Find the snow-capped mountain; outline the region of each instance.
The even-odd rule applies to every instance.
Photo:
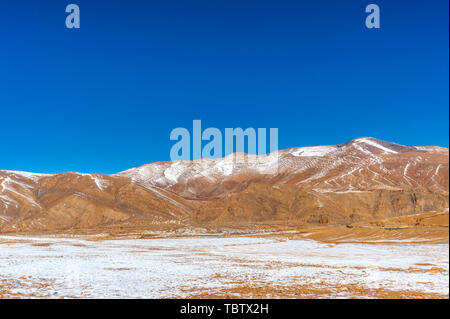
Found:
[[[261,156],[249,156],[236,160],[233,154],[221,159],[207,159],[192,161],[158,162],[127,170],[117,175],[128,177],[142,185],[159,187],[170,190],[186,198],[193,199],[207,199],[245,188],[251,182],[262,182],[273,186],[285,184],[291,184],[321,192],[364,191],[378,189],[416,189],[443,192],[448,192],[448,149],[437,147],[410,147],[365,137],[356,139],[344,144],[336,145],[295,148],[284,150]]]
[[[220,159],[207,159],[192,161],[161,162],[149,164],[112,175],[70,173],[50,175],[10,171],[0,171],[0,232],[89,230],[94,231],[99,228],[132,228],[155,229],[180,227],[184,225],[200,224],[205,225],[251,225],[281,222],[297,225],[312,223],[345,223],[376,218],[405,215],[448,208],[449,172],[449,154],[446,148],[405,146],[365,137],[338,145],[292,148],[260,156],[240,154],[233,154]]]

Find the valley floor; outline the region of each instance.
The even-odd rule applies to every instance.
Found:
[[[388,228],[377,229],[372,225],[363,225],[355,227],[318,228],[300,231],[237,235],[193,235],[181,237],[154,238],[132,235],[118,239],[108,239],[98,235],[0,235],[0,298],[7,298],[449,298],[449,257],[448,228],[426,228],[425,232],[416,229]]]

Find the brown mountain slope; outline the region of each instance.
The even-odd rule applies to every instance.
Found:
[[[145,188],[132,182],[127,178],[112,176],[69,173],[54,175],[36,175],[18,172],[0,172],[0,230],[4,232],[13,231],[55,231],[73,229],[87,229],[101,226],[118,225],[130,225],[134,226],[145,225],[150,228],[154,225],[165,225],[176,224],[188,217],[192,209],[192,204],[175,195],[156,188]]]
[[[316,224],[341,224],[448,209],[449,169],[448,149],[436,147],[414,147],[385,142],[370,138],[360,138],[340,145],[295,148],[279,151],[265,156],[241,155],[231,155],[221,159],[208,159],[193,161],[159,162],[132,169],[113,175],[100,175],[73,173],[47,175],[8,171],[0,171],[0,232],[50,231],[69,231],[119,227],[151,229],[172,229],[176,227],[195,225],[206,225],[213,227],[223,225],[243,226],[258,223],[281,223],[293,225]]]
[[[301,189],[294,185],[284,185],[277,188],[259,184],[253,184],[245,190],[222,199],[208,202],[200,207],[193,215],[193,221],[203,224],[231,226],[274,223],[286,224],[294,226],[309,224],[347,224],[359,221],[367,221],[380,218],[393,217],[440,210],[448,207],[448,195],[424,191],[404,190],[385,190],[379,189],[371,191],[351,192],[333,192],[323,193]]]

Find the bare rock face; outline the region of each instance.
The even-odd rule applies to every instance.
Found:
[[[261,156],[232,154],[225,158],[153,163],[112,175],[103,175],[72,173],[49,175],[10,171],[0,171],[0,232],[62,231],[91,230],[119,227],[157,229],[196,225],[206,225],[213,227],[223,225],[243,226],[258,223],[281,223],[291,225],[320,224],[345,224],[382,218],[395,217],[448,209],[449,171],[449,157],[448,149],[437,147],[415,147],[396,144],[365,137],[338,145],[295,148],[284,150]]]
[[[310,190],[304,190],[292,185],[287,185],[274,189],[265,185],[254,184],[245,191],[231,196],[202,205],[193,215],[193,220],[199,224],[222,225],[244,224],[249,225],[257,223],[283,223],[287,222],[291,225],[318,224],[345,224],[376,219],[416,214],[424,212],[439,211],[448,207],[448,195],[410,190],[379,190],[360,192],[323,193]]]

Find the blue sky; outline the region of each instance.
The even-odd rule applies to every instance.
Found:
[[[201,119],[204,127],[279,127],[279,148],[342,143],[360,136],[370,136],[407,145],[436,145],[448,147],[449,83],[448,2],[419,0],[279,1],[166,0],[154,1],[81,0],[61,1],[2,0],[0,4],[0,169],[21,170],[48,173],[69,171],[112,173],[147,163],[169,159],[170,148],[175,143],[169,140],[170,131],[176,127],[191,128],[193,119]],[[81,12],[81,29],[70,30],[65,27],[65,6],[70,3],[79,4]],[[381,10],[381,29],[365,29],[365,5],[377,3]]]

